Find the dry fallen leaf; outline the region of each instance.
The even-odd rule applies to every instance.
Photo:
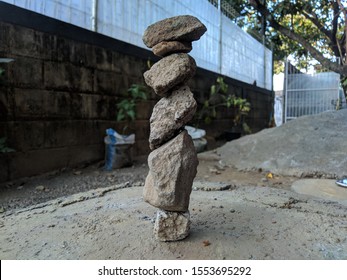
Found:
[[[270,171],[268,174],[267,172],[266,178],[269,179],[273,179],[274,176],[273,175]]]
[[[208,240],[204,240],[203,243],[203,244],[205,247],[210,245],[211,244]]]

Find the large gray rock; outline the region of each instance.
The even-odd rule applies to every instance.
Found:
[[[163,41],[163,42],[156,44],[158,45],[153,46],[152,50],[155,55],[163,57],[173,53],[187,53],[191,51],[192,49],[192,43],[190,42],[170,41]]]
[[[164,41],[187,41],[189,42],[197,40],[207,31],[205,25],[200,22],[200,20],[193,16],[187,15],[177,16],[165,19],[157,22],[147,27],[144,33],[143,37],[143,41],[147,47],[152,47],[157,44]]]
[[[189,200],[192,189],[193,180],[197,172],[198,161],[193,142],[186,130],[185,130],[176,137],[157,149],[150,153],[148,158],[149,172],[145,183],[143,195],[144,195],[144,200],[153,206],[164,210],[173,211],[179,211],[183,212],[188,210],[189,204]]]
[[[163,210],[158,210],[154,228],[154,234],[156,238],[160,241],[176,241],[181,240],[185,238],[189,235],[190,225],[190,215],[189,211],[185,212],[171,212]]]
[[[165,96],[165,94],[176,86],[189,80],[195,74],[196,68],[196,64],[194,59],[187,54],[183,53],[179,53],[177,54],[173,54],[165,57],[153,65],[149,70],[144,73],[144,77],[146,84],[150,86],[154,90],[157,95],[161,96]]]
[[[328,178],[343,177],[347,176],[347,143],[346,139],[347,123],[347,109],[336,111],[331,111],[315,115],[300,117],[275,128],[265,129],[255,134],[243,137],[237,140],[229,142],[216,151],[220,154],[222,161],[241,170],[261,169],[270,171],[277,174],[302,177],[323,176]]]
[[[192,93],[188,86],[184,85],[171,93],[168,97],[164,97],[154,106],[152,114],[150,120],[150,133],[149,142],[151,150],[156,149],[164,143],[171,139],[177,131],[191,120],[196,111],[197,105]]]

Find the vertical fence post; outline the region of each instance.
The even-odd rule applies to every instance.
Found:
[[[283,114],[283,123],[286,123],[287,121],[287,97],[288,79],[288,72],[289,74],[288,67],[288,58],[286,58],[285,63],[284,83],[283,94],[283,109],[284,107]]]
[[[222,10],[221,3],[222,5],[222,0],[218,0],[218,4],[219,18],[219,25],[218,23],[219,31],[219,37],[218,54],[218,61],[219,73],[222,74]]]
[[[97,20],[98,4],[98,0],[93,0],[92,3],[92,14],[91,18],[92,24],[92,31],[97,32],[98,30],[97,26],[97,22],[98,18]]]

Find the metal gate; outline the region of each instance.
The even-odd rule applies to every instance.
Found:
[[[284,121],[286,122],[301,116],[317,114],[322,112],[336,109],[336,102],[339,98],[339,93],[340,75],[333,72],[325,72],[311,75],[300,73],[293,73],[295,74],[286,73],[285,78],[285,100]]]

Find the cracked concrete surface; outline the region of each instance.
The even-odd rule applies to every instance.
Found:
[[[317,199],[290,191],[264,187],[239,187],[222,191],[192,191],[190,208],[192,224],[190,237],[180,242],[159,242],[154,239],[152,232],[156,209],[143,202],[142,197],[142,187],[134,187],[128,184],[122,184],[105,189],[95,190],[65,198],[58,199],[39,205],[3,215],[0,224],[0,259],[7,259],[347,259],[347,207],[335,202]],[[205,246],[207,240],[210,246]]]

